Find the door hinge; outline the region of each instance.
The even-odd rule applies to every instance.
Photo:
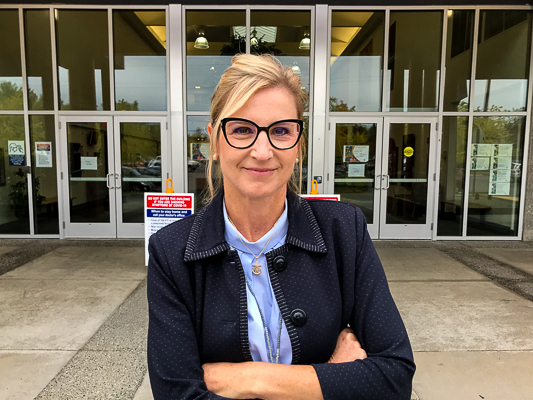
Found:
[[[329,173],[327,173],[327,181],[329,181]]]
[[[437,121],[436,126],[436,127],[437,132],[439,128],[439,124]]]
[[[328,126],[328,130],[331,130],[331,124],[329,121]]]
[[[63,221],[63,229],[65,229],[65,221]]]
[[[168,130],[168,122],[166,122],[166,130]]]
[[[61,121],[59,121],[59,129],[63,128],[62,127]]]
[[[63,177],[63,172],[61,172],[61,180],[65,179]]]
[[[433,176],[433,181],[436,181],[436,173],[434,173]]]
[[[431,223],[431,231],[433,231],[434,227],[434,223]]]

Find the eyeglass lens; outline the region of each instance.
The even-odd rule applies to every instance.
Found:
[[[258,133],[258,128],[250,122],[244,121],[227,121],[225,130],[227,139],[230,145],[242,148],[249,146],[255,140]],[[300,125],[296,122],[285,121],[274,124],[270,127],[268,133],[270,140],[274,146],[280,149],[285,149],[293,147],[299,138],[300,130]]]

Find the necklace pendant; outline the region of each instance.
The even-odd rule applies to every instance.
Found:
[[[252,264],[253,268],[252,267],[252,271],[255,275],[259,275],[262,271],[261,268],[261,264],[257,263],[256,264]]]

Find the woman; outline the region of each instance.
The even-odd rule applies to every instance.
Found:
[[[148,295],[150,311],[148,361],[151,384],[155,399],[219,399],[223,398],[300,399],[409,399],[415,366],[405,328],[390,294],[384,273],[366,229],[366,222],[360,210],[350,204],[301,199],[296,195],[298,179],[294,177],[295,164],[299,166],[300,184],[303,153],[302,122],[304,98],[298,77],[271,56],[237,55],[223,75],[213,95],[208,129],[211,139],[211,153],[208,170],[211,202],[200,212],[162,229],[151,237],[149,249]]]

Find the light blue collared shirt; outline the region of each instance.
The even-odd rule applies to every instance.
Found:
[[[287,203],[285,199],[285,207],[284,211],[274,227],[256,242],[248,242],[236,229],[229,220],[224,202],[223,210],[225,222],[225,238],[229,245],[237,250],[245,274],[256,296],[257,302],[247,286],[248,329],[249,343],[251,354],[254,361],[270,362],[268,347],[265,337],[265,332],[258,306],[258,301],[262,310],[269,333],[273,359],[276,360],[278,331],[279,331],[280,311],[270,281],[266,258],[264,254],[285,244],[286,235],[288,228]],[[279,364],[292,364],[292,350],[289,335],[282,319]],[[239,239],[239,236],[249,249],[255,254],[259,254],[269,239],[273,235],[259,260],[262,272],[258,275],[252,273],[252,265],[256,260]]]

